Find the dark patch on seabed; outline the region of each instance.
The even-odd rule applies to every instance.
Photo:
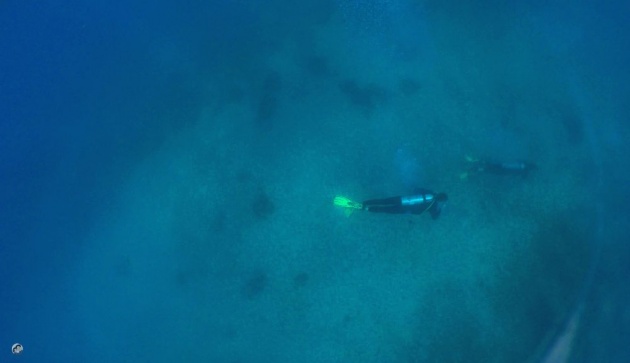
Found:
[[[252,212],[255,218],[259,220],[263,220],[269,218],[275,211],[275,205],[269,196],[264,191],[260,190],[253,200],[252,205]]]
[[[300,272],[294,276],[294,284],[293,284],[295,288],[301,288],[306,286],[310,278],[309,274],[305,272]]]
[[[247,279],[244,284],[242,290],[242,294],[245,299],[251,300],[261,295],[266,289],[268,285],[268,277],[265,271],[261,270],[257,270],[252,273]]]
[[[261,94],[256,107],[256,111],[255,122],[259,130],[264,131],[270,131],[273,127],[273,120],[276,114],[279,105],[278,96],[282,89],[282,79],[278,73],[273,71],[268,73],[263,82],[261,89]]]
[[[379,103],[384,102],[387,96],[387,93],[385,89],[375,84],[359,85],[355,80],[346,80],[339,83],[339,88],[341,91],[353,105],[359,107],[368,112],[373,110]]]

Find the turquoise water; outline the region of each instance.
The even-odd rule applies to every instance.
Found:
[[[173,3],[5,2],[0,5],[0,107],[1,245],[0,360],[31,362],[557,362],[628,361],[630,321],[626,283],[630,254],[627,242],[628,128],[628,6],[622,3],[508,2],[310,0],[298,2],[276,0],[264,3],[229,1]],[[346,213],[331,204],[337,194],[360,200],[412,193],[415,186],[448,193],[449,200],[440,217]],[[539,167],[527,176],[462,175],[476,158],[501,161],[529,160]],[[25,346],[20,357],[10,357],[10,346],[17,341]]]

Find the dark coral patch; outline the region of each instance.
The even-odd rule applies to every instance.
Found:
[[[273,120],[276,114],[279,104],[277,96],[282,89],[282,77],[276,72],[269,72],[262,82],[260,90],[260,95],[255,106],[255,123],[258,128],[263,131],[268,131],[272,129],[273,124]]]
[[[266,289],[268,285],[268,276],[264,271],[260,270],[254,272],[245,282],[242,289],[242,295],[247,299],[253,299],[261,295]]]
[[[255,197],[251,205],[253,214],[256,219],[263,220],[269,218],[275,211],[275,205],[268,195],[264,192],[260,191]]]
[[[386,96],[386,92],[383,88],[373,84],[363,85],[359,85],[355,80],[347,80],[339,83],[339,88],[341,91],[353,105],[363,108],[369,111],[373,109],[377,104],[385,100]]]
[[[293,281],[295,289],[296,288],[301,288],[307,285],[308,281],[309,281],[310,277],[307,272],[302,272],[295,275]]]

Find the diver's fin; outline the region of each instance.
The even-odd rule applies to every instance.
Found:
[[[354,209],[362,209],[363,205],[361,203],[355,202],[349,199],[342,196],[336,196],[334,199],[334,205],[345,208]]]

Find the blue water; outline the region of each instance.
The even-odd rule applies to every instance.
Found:
[[[498,2],[424,1],[276,0],[268,2],[210,1],[133,3],[71,1],[30,3],[11,1],[0,3],[0,277],[0,361],[95,362],[544,362],[624,362],[630,360],[629,262],[627,188],[630,184],[629,135],[630,30],[626,18],[630,8],[625,2]],[[343,213],[330,203],[336,194],[360,200],[410,193],[417,187],[449,193],[449,202],[436,222],[425,216]],[[539,167],[525,178],[479,174],[459,178],[470,166],[470,160],[530,160]],[[12,358],[11,344],[23,343],[24,353]]]

